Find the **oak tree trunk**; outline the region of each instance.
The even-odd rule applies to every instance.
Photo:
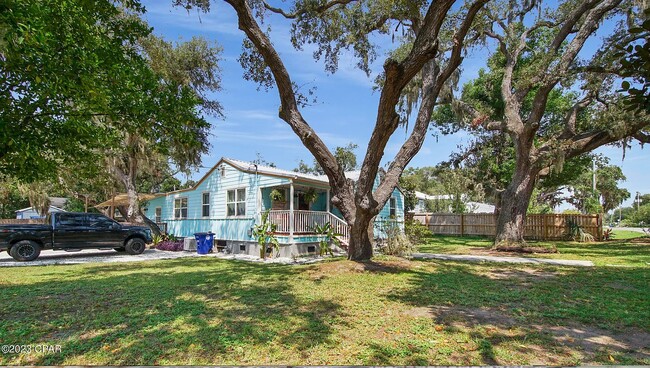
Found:
[[[114,164],[111,168],[114,178],[121,182],[125,187],[128,199],[128,205],[126,209],[120,207],[120,212],[125,216],[127,221],[133,223],[143,224],[150,228],[155,235],[162,235],[162,232],[158,226],[141,212],[138,194],[135,184],[135,180],[137,171],[137,160],[134,158],[130,158],[129,161],[128,173],[126,173],[116,166]]]
[[[348,259],[355,261],[365,261],[371,259],[373,254],[373,246],[372,242],[373,238],[371,229],[373,216],[370,214],[358,211],[354,222],[350,228],[350,242],[348,246]]]
[[[519,165],[510,183],[504,192],[500,195],[500,207],[497,220],[495,246],[521,246],[525,245],[524,237],[527,208],[534,188],[535,180],[535,176],[533,172],[530,168]]]

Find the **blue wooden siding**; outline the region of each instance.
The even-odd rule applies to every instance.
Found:
[[[199,184],[196,188],[168,193],[148,201],[146,214],[151,220],[155,219],[155,212],[157,207],[161,208],[161,222],[167,223],[168,232],[177,236],[190,237],[197,232],[206,232],[210,231],[216,234],[216,239],[251,241],[255,240],[248,235],[251,228],[259,218],[259,210],[263,211],[271,208],[272,204],[269,195],[273,187],[290,185],[290,179],[260,174],[243,172],[224,162],[218,166],[223,166],[223,175],[221,168],[217,167],[208,174]],[[228,190],[242,189],[246,189],[246,216],[226,216],[226,199]],[[174,199],[187,197],[187,219],[174,219]],[[392,196],[396,198],[397,203],[396,212],[396,218],[403,227],[404,211],[404,195],[396,188]],[[322,211],[326,210],[326,193],[322,192],[311,206],[312,210]],[[202,217],[202,207],[203,193],[210,193],[209,203],[209,217]],[[377,217],[378,222],[390,218],[389,200]],[[315,237],[295,237],[294,242],[315,241]],[[344,218],[338,209],[331,207],[331,212],[340,218]],[[288,243],[288,237],[279,237],[280,243]],[[293,184],[306,186],[310,184],[297,181]],[[378,178],[374,184],[375,190],[379,183]],[[327,190],[324,183],[319,190]],[[375,232],[377,236],[381,236],[376,227]]]
[[[289,179],[270,176],[259,174],[243,172],[223,162],[224,171],[217,167],[194,189],[167,193],[166,195],[150,200],[147,206],[147,217],[155,219],[155,207],[161,207],[161,221],[168,224],[168,232],[178,236],[191,236],[195,233],[211,231],[217,235],[217,239],[234,240],[252,240],[248,235],[249,230],[258,216],[258,188],[289,184]],[[245,216],[226,216],[226,198],[228,190],[233,190],[246,188]],[[188,199],[187,219],[174,219],[174,199],[184,197]],[[203,193],[210,193],[210,217],[202,217],[202,201]]]

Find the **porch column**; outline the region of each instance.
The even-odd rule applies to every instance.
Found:
[[[289,241],[291,242],[293,241],[294,227],[294,188],[293,181],[291,181],[290,184],[290,189],[289,200],[290,206],[289,211],[290,209],[289,216]]]
[[[330,189],[327,189],[326,194],[326,212],[330,213]]]
[[[262,207],[262,189],[258,187],[257,193],[256,208],[256,217],[258,217],[258,220],[261,221]]]

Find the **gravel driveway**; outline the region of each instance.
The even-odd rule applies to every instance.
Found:
[[[131,255],[124,253],[119,253],[113,250],[83,250],[74,252],[43,250],[40,255],[36,260],[29,262],[17,262],[6,252],[0,253],[0,267],[23,266],[38,266],[43,265],[66,264],[101,263],[118,263],[177,258],[196,255],[194,253],[186,252],[169,252],[152,249],[147,249],[142,255]]]
[[[36,260],[29,262],[17,262],[6,252],[0,252],[0,267],[34,266],[55,265],[63,265],[93,263],[118,263],[133,262],[191,257],[208,257],[224,259],[231,259],[255,262],[290,264],[302,264],[318,262],[326,258],[318,257],[282,258],[281,257],[262,260],[256,257],[247,255],[235,255],[219,253],[211,253],[207,255],[200,255],[195,252],[178,252],[162,251],[154,249],[147,249],[142,255],[131,255],[124,253],[119,253],[113,250],[83,250],[75,252],[44,250]]]

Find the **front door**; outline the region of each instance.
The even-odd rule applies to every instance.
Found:
[[[309,210],[309,204],[305,199],[304,193],[298,193],[296,210]]]

